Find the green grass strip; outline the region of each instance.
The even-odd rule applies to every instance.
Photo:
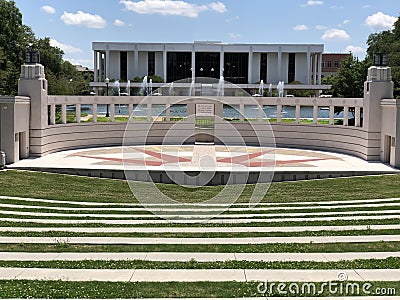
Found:
[[[230,224],[224,223],[219,224],[205,223],[172,223],[150,224],[112,224],[90,223],[72,223],[66,224],[33,222],[11,221],[0,221],[0,227],[44,227],[48,228],[65,227],[113,227],[111,228],[120,227],[279,227],[296,226],[300,227],[315,226],[334,226],[371,225],[396,225],[400,224],[400,218],[396,219],[383,219],[363,220],[345,220],[323,221],[300,221],[268,222],[231,223]]]
[[[326,252],[330,253],[343,252],[396,252],[400,247],[400,242],[385,242],[381,241],[377,242],[353,243],[309,243],[305,244],[293,243],[253,244],[163,244],[124,245],[69,244],[68,240],[59,241],[55,238],[55,244],[28,244],[23,243],[15,244],[0,244],[0,251],[3,252],[207,252],[238,253],[281,253],[285,252],[294,253],[303,253]]]
[[[233,298],[248,297],[273,296],[283,296],[275,291],[271,294],[260,294],[258,291],[259,282],[249,282],[245,283],[239,282],[166,282],[162,283],[146,282],[133,282],[129,283],[121,282],[74,282],[54,281],[2,280],[0,283],[0,298],[51,298],[55,299],[68,298],[96,298],[100,299],[121,298],[166,298],[170,297],[179,298],[196,298],[201,297],[214,298],[229,297]],[[372,294],[376,294],[376,289],[394,289],[396,295],[400,295],[400,282],[372,282],[372,286],[369,290]],[[324,289],[324,292],[318,296],[357,296],[352,294],[338,293],[330,294],[328,289]],[[317,291],[321,290],[322,283],[315,283]],[[296,294],[290,296],[315,296],[312,294]],[[371,294],[364,294],[361,287],[361,292],[358,296],[371,296]],[[365,282],[360,282],[360,287]],[[299,282],[299,287],[303,284]]]
[[[7,171],[0,173],[0,194],[6,196],[12,196],[29,197],[46,199],[96,202],[125,203],[137,203],[128,186],[125,181],[62,175],[37,172]],[[264,198],[264,202],[276,202],[323,201],[339,201],[343,200],[392,198],[400,196],[400,176],[392,175],[385,176],[375,176],[292,182],[276,183],[271,184],[268,193]],[[165,194],[178,201],[187,202],[197,202],[212,198],[222,190],[223,186],[191,188],[174,185],[158,184],[157,187]],[[254,189],[254,185],[247,185],[237,202],[248,202]]]
[[[360,230],[345,230],[335,231],[331,230],[313,231],[308,231],[307,230],[295,232],[186,232],[177,233],[169,232],[161,232],[157,233],[147,232],[122,232],[118,233],[112,232],[71,232],[67,231],[23,232],[14,232],[12,231],[0,232],[0,237],[125,237],[140,238],[144,237],[153,238],[234,238],[257,237],[290,237],[294,236],[298,237],[307,236],[359,236],[382,235],[396,235],[400,234],[400,229]]]
[[[400,269],[400,258],[396,257],[392,257],[385,259],[360,259],[348,261],[330,262],[317,262],[311,261],[291,262],[247,261],[240,261],[234,260],[219,262],[198,262],[193,259],[189,261],[185,262],[157,261],[135,260],[109,260],[111,261],[97,260],[67,261],[0,261],[0,267],[13,268],[41,268],[64,269],[302,269],[306,270],[341,269]]]

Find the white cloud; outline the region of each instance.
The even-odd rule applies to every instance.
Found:
[[[308,0],[306,4],[300,5],[303,7],[310,6],[323,5],[324,2],[319,0]]]
[[[397,19],[397,18],[393,16],[387,15],[381,12],[377,12],[377,13],[367,17],[365,21],[365,24],[373,30],[376,31],[389,30],[393,29],[394,24]]]
[[[344,20],[343,23],[345,25],[350,23],[352,21],[348,20]]]
[[[363,54],[364,53],[365,55],[366,50],[365,48],[358,46],[356,46],[350,45],[346,47],[345,52],[349,52],[358,54],[359,53]]]
[[[329,27],[322,25],[317,25],[316,24],[315,29],[320,30],[325,30],[329,28]]]
[[[54,14],[56,13],[56,9],[55,8],[51,6],[46,5],[41,7],[41,11],[46,13],[49,14]]]
[[[113,24],[115,25],[113,26],[121,27],[125,26],[125,23],[122,21],[118,19],[115,19]]]
[[[232,39],[237,39],[241,38],[241,35],[240,34],[230,33],[229,32],[229,37]]]
[[[326,41],[337,40],[346,40],[350,39],[350,38],[349,34],[345,31],[340,29],[338,29],[332,28],[334,29],[329,29],[325,31],[321,38],[321,39]]]
[[[303,31],[308,30],[308,27],[305,25],[297,25],[293,27],[293,30],[298,31]]]
[[[235,17],[225,19],[225,22],[229,23],[235,21],[239,20],[241,18],[239,16],[235,16]]]
[[[210,10],[220,13],[225,13],[227,10],[225,5],[221,2],[214,2],[207,5],[201,5],[191,4],[184,1],[178,0],[144,0],[136,2],[129,0],[120,0],[120,3],[124,5],[126,9],[135,12],[139,14],[149,14],[172,15],[183,16],[187,17],[194,18],[198,17],[200,13]]]
[[[209,3],[209,7],[210,9],[215,11],[219,13],[225,13],[227,11],[226,7],[223,3],[219,2],[215,2],[210,4]]]
[[[65,11],[61,17],[61,19],[65,24],[70,25],[75,25],[98,29],[103,29],[106,25],[107,23],[105,19],[98,15],[94,15],[80,11],[79,11],[75,14],[66,12]]]
[[[69,53],[81,53],[82,51],[82,50],[71,45],[61,43],[54,39],[50,39],[50,45],[54,47],[57,47],[63,50],[66,54]]]
[[[371,5],[364,5],[363,7],[364,9],[371,8]]]

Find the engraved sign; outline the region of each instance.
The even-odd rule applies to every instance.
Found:
[[[214,104],[196,104],[196,116],[207,117],[214,116]]]

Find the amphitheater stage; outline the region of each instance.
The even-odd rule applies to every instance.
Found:
[[[232,179],[232,174],[247,174],[246,183],[254,183],[262,181],[262,174],[267,174],[264,181],[287,181],[386,174],[396,174],[400,171],[380,162],[369,162],[352,156],[336,153],[299,149],[240,146],[204,145],[186,145],[176,146],[170,145],[156,146],[158,145],[91,148],[63,151],[36,158],[25,159],[6,167],[10,169],[31,170],[85,176],[143,181],[152,181],[158,183],[176,183],[175,177],[185,174],[184,184],[193,185],[217,185],[231,183],[242,183],[240,179]],[[208,179],[207,183],[199,183],[199,173],[207,174]]]

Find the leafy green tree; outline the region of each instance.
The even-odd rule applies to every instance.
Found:
[[[358,98],[363,97],[364,81],[366,80],[368,67],[370,66],[369,60],[360,61],[359,59],[351,54],[343,61],[341,67],[336,75],[331,75],[324,79],[324,83],[330,84],[332,85],[331,92],[334,97],[351,97]]]
[[[368,46],[367,52],[369,60],[372,60],[373,55],[379,53],[384,53],[388,55],[388,64],[392,70],[392,75],[394,83],[394,93],[395,97],[400,98],[400,17],[395,21],[393,30],[389,30],[378,33],[371,34],[368,38],[367,42]]]

